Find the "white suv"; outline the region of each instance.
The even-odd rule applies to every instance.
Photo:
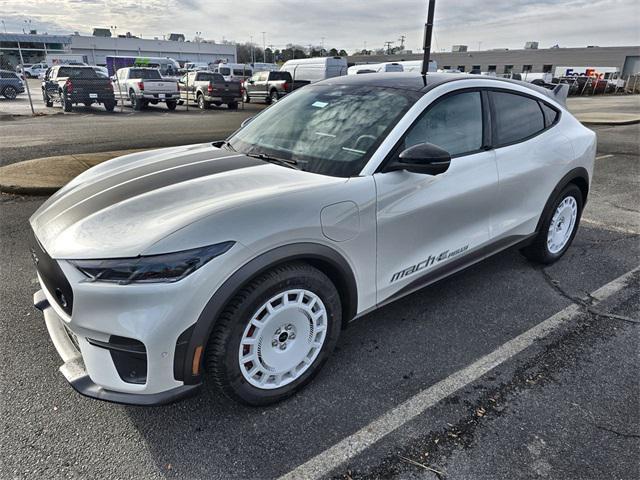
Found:
[[[42,310],[53,341],[64,361],[61,371],[80,393],[105,400],[137,404],[154,404],[172,401],[196,391],[206,374],[230,397],[255,406],[284,399],[307,383],[327,360],[347,322],[507,248],[518,246],[529,259],[545,263],[557,261],[572,243],[589,190],[596,149],[596,134],[581,125],[564,107],[564,85],[553,91],[515,81],[451,74],[398,74],[345,75],[300,89],[252,119],[225,141],[142,152],[114,159],[84,172],[52,197],[31,217],[34,257],[42,290],[35,294],[35,305]]]

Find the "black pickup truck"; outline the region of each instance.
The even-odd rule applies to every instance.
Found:
[[[240,82],[230,81],[226,81],[221,74],[207,71],[192,71],[183,76],[178,83],[181,101],[189,103],[196,102],[200,109],[206,109],[212,104],[219,106],[225,103],[229,109],[237,109],[239,101],[241,100],[241,89]]]
[[[74,104],[83,104],[88,107],[95,103],[104,105],[106,111],[113,111],[116,106],[116,102],[111,80],[98,75],[94,69],[89,66],[67,65],[53,66],[46,73],[42,85],[43,101],[47,107],[52,107],[54,102],[60,103],[65,112],[70,112]]]
[[[309,81],[293,81],[290,73],[285,71],[263,71],[256,73],[243,83],[243,102],[248,103],[251,101],[263,101],[267,103],[274,103],[287,94],[298,88],[310,83]]]

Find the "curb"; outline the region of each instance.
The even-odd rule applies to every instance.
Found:
[[[98,164],[116,157],[147,150],[148,149],[131,149],[125,150],[46,157],[24,161],[0,167],[0,192],[13,194],[32,195],[50,195],[59,189],[82,172]]]

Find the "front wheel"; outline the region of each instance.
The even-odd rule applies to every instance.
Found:
[[[6,87],[2,93],[5,98],[11,100],[15,99],[17,96],[17,92],[16,88],[10,85]]]
[[[205,110],[209,108],[210,108],[210,102],[205,101],[204,96],[205,95],[200,94],[199,96],[198,94],[197,101],[198,106],[201,110]]]
[[[305,263],[291,263],[273,269],[261,275],[249,283],[234,297],[218,319],[208,343],[206,354],[206,368],[218,386],[230,398],[254,406],[271,404],[283,400],[303,387],[316,375],[333,351],[341,329],[342,314],[339,294],[329,278],[321,271]]]
[[[544,264],[550,264],[562,257],[572,243],[578,228],[584,202],[581,191],[575,184],[571,183],[558,195],[547,211],[543,213],[543,219],[540,230],[531,244],[521,250],[528,259]]]
[[[136,111],[141,111],[143,108],[144,104],[142,100],[137,97],[133,91],[131,91],[130,94],[130,101],[132,109]]]
[[[46,94],[45,90],[42,91],[43,101],[46,107],[52,107],[53,105],[53,103],[49,96]]]

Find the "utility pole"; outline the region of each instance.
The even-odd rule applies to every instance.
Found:
[[[401,35],[399,39],[400,43],[400,47],[399,47],[402,52],[404,49],[404,42],[406,38],[406,36],[405,35]]]
[[[262,33],[263,43],[263,62],[266,63],[266,45],[265,36],[266,32],[263,31]]]
[[[115,34],[114,44],[115,56],[118,56],[117,43],[117,38],[118,40],[117,33],[117,26],[111,26],[110,28],[114,30]]]
[[[385,41],[384,43],[385,47],[386,52],[388,56],[391,52],[390,53],[392,43],[394,42],[390,41]]]
[[[250,46],[251,62],[252,66],[255,62],[254,57],[254,55],[253,36],[250,36]]]
[[[325,37],[321,37],[321,55],[324,56],[324,43]]]
[[[435,7],[435,0],[429,0],[428,9],[427,20],[425,24],[425,30],[423,50],[423,56],[422,75],[425,76],[427,75],[430,57],[431,43],[432,34],[433,30],[433,23]]]

